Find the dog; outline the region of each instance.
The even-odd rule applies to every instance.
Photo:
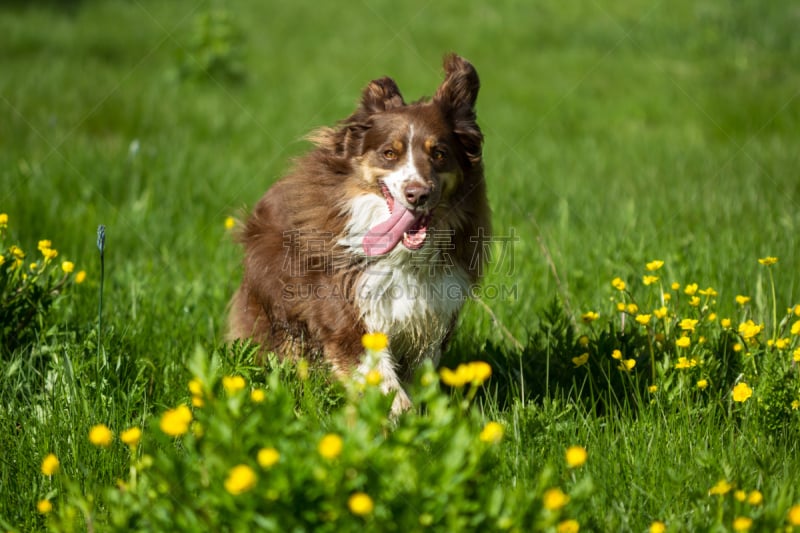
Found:
[[[251,339],[283,358],[321,358],[342,380],[363,378],[371,369],[380,371],[382,391],[395,394],[391,411],[397,415],[413,405],[404,387],[425,359],[437,365],[464,302],[479,281],[489,252],[490,220],[482,159],[483,135],[476,121],[475,103],[481,83],[473,65],[453,53],[444,58],[445,77],[433,97],[406,104],[395,81],[386,77],[369,82],[354,113],[333,127],[320,128],[308,137],[316,147],[296,161],[292,171],[266,191],[241,229],[239,239],[244,246],[243,279],[229,306],[228,340]],[[361,337],[368,332],[383,332],[389,345],[371,358],[365,358]]]

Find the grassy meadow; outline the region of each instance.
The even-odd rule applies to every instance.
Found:
[[[800,7],[790,0],[608,1],[392,2],[377,0],[347,3],[184,0],[12,0],[0,4],[0,185],[0,317],[0,527],[7,531],[306,530],[711,531],[800,531],[800,112]],[[482,78],[477,114],[485,135],[485,165],[496,239],[479,300],[468,302],[443,363],[453,374],[424,368],[412,391],[422,410],[387,421],[388,402],[368,384],[361,390],[331,382],[320,368],[276,362],[254,363],[252,346],[223,344],[227,301],[239,283],[241,254],[225,221],[240,218],[308,146],[304,134],[348,116],[369,80],[390,74],[409,102],[432,93],[441,80],[441,55],[451,50],[469,58]],[[96,228],[105,224],[102,324],[98,320],[101,271]],[[467,365],[472,360],[491,364],[491,379]]]

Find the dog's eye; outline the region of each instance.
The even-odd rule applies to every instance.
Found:
[[[388,149],[383,152],[383,154],[384,158],[388,160],[396,160],[398,156],[396,151],[392,149]]]
[[[443,150],[439,149],[435,149],[432,153],[432,157],[435,161],[439,162],[443,161],[447,159],[447,153]]]

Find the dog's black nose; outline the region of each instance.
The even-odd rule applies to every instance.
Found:
[[[413,206],[421,206],[425,204],[430,197],[431,189],[428,185],[416,183],[412,183],[405,188],[404,194],[408,203]]]

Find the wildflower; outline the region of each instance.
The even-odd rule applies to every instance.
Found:
[[[689,359],[685,357],[679,357],[678,362],[675,366],[676,369],[685,369],[694,367],[698,364],[695,358]]]
[[[755,506],[760,506],[763,502],[763,495],[759,490],[754,490],[749,493],[747,500],[748,504]]]
[[[473,376],[472,381],[473,385],[477,386],[480,385],[488,379],[492,374],[492,370],[491,366],[487,363],[483,361],[474,361],[468,364],[472,367]]]
[[[52,511],[53,506],[49,499],[42,499],[37,502],[37,511],[41,514],[46,514]]]
[[[748,296],[741,295],[737,295],[735,298],[736,303],[740,305],[741,306],[743,306],[750,302],[751,298]]]
[[[743,347],[743,345],[742,344],[737,342],[738,343],[734,343],[732,347],[733,351],[737,353],[742,351]]]
[[[296,370],[299,381],[307,381],[309,374],[309,362],[305,359],[300,359],[296,365]]]
[[[193,396],[198,396],[203,397],[203,385],[199,378],[194,378],[189,381],[188,386],[189,390]]]
[[[577,468],[583,465],[587,460],[588,454],[585,448],[578,445],[574,445],[567,448],[565,455],[567,464],[569,468]]]
[[[724,318],[720,320],[720,324],[722,328],[727,329],[731,327],[731,319],[727,318]]]
[[[789,347],[790,343],[791,342],[789,338],[781,338],[776,340],[774,344],[777,349],[779,350],[783,350]]]
[[[453,387],[462,387],[470,383],[476,386],[480,385],[491,376],[491,367],[488,363],[481,361],[475,361],[465,364],[461,364],[454,370],[443,368],[440,371],[440,375],[443,382],[447,385]]]
[[[650,526],[648,531],[650,532],[648,533],[665,533],[666,531],[666,526],[664,522],[658,521],[654,521]]]
[[[84,282],[87,276],[87,275],[86,271],[82,270],[78,272],[77,273],[74,279],[75,283],[80,284]]]
[[[132,427],[125,430],[120,433],[120,440],[131,448],[136,448],[136,447],[140,441],[142,433],[138,427]]]
[[[582,321],[587,324],[591,324],[590,323],[595,321],[599,318],[599,314],[593,311],[588,311],[582,315]]]
[[[671,289],[674,291],[678,291],[679,290],[681,286],[680,283],[677,282],[673,282],[671,285]]]
[[[198,396],[193,396],[191,400],[192,406],[196,408],[200,408],[204,407],[205,403],[204,399],[202,397]]]
[[[546,490],[542,499],[544,508],[551,511],[560,509],[566,505],[571,498],[560,489],[557,487]]]
[[[631,303],[627,305],[626,310],[630,315],[634,315],[638,312],[639,308],[638,307],[635,303]]]
[[[652,394],[658,391],[658,386],[654,384],[655,385],[650,385],[648,388],[648,392]]]
[[[722,479],[715,484],[708,492],[709,495],[725,495],[733,489],[733,485],[726,480]]]
[[[622,358],[622,354],[620,350],[619,349],[615,349],[612,353],[612,358],[616,360],[621,360]]]
[[[664,261],[660,260],[654,260],[645,264],[646,268],[649,271],[656,271],[660,269],[664,264]]]
[[[745,401],[751,397],[753,392],[751,388],[744,382],[740,382],[734,387],[732,395],[733,395],[733,400],[740,403]]]
[[[680,348],[688,348],[691,344],[691,339],[684,335],[675,341],[676,346]]]
[[[627,359],[621,361],[621,365],[618,366],[618,369],[624,371],[629,372],[634,368],[636,364],[636,360],[634,359]]]
[[[709,288],[698,290],[699,294],[703,296],[712,297],[712,298],[717,296],[718,294],[716,290],[711,287],[707,287]]]
[[[745,531],[749,531],[752,525],[753,521],[750,517],[736,517],[733,522],[732,526],[734,531],[741,532]]]
[[[740,502],[744,502],[746,500],[747,496],[746,492],[745,491],[740,489],[741,490],[736,490],[734,493],[734,499],[735,499]]]
[[[689,301],[689,305],[693,307],[697,307],[700,305],[701,301],[699,297],[697,296],[692,296]]]
[[[795,321],[791,327],[790,331],[792,335],[800,335],[800,320],[796,321]]]
[[[41,472],[46,476],[51,476],[57,473],[60,467],[60,463],[56,455],[50,452],[43,460],[41,466]]]
[[[589,345],[590,341],[589,337],[587,335],[583,335],[578,338],[578,341],[579,345],[585,348]]]
[[[223,387],[229,395],[233,395],[244,389],[246,385],[245,379],[239,375],[233,376],[223,376],[222,381]]]
[[[0,228],[4,228],[7,226],[9,218],[7,214],[5,213],[0,213]]]
[[[747,321],[739,325],[739,333],[745,340],[749,340],[755,338],[764,328],[764,324],[756,324],[751,320]]]
[[[63,272],[68,274],[73,272],[74,270],[74,263],[70,261],[63,261],[61,267],[63,271]]]
[[[238,495],[248,491],[255,487],[257,480],[257,476],[251,467],[242,464],[234,467],[230,470],[224,484],[226,491],[233,495]]]
[[[19,260],[19,259],[23,259],[25,258],[25,254],[22,249],[15,245],[11,245],[8,250],[13,257]]]
[[[791,406],[792,410],[796,410],[800,409],[800,400],[794,400],[791,402]]]
[[[800,317],[800,304],[799,304],[795,306],[794,305],[793,311],[795,315],[796,316]]]
[[[622,312],[624,312],[626,308],[626,304],[623,302],[618,302],[616,305],[616,307],[617,311]]]
[[[666,317],[668,313],[668,310],[666,306],[662,306],[662,307],[653,311],[653,313],[658,320],[662,319]]]
[[[382,375],[380,371],[376,369],[372,369],[366,374],[365,379],[366,383],[371,386],[379,386],[382,380]]]
[[[318,445],[318,451],[321,456],[327,459],[335,459],[341,454],[343,446],[343,440],[338,434],[326,434],[320,441]]]
[[[698,290],[698,284],[694,283],[687,285],[684,290],[684,293],[690,296],[694,296]]]
[[[499,443],[504,434],[504,428],[499,422],[489,421],[484,427],[479,436],[479,440],[486,443],[493,444]]]
[[[29,268],[31,271],[35,271],[38,267],[38,265],[36,262],[32,262],[31,264],[30,262]]]
[[[257,456],[257,461],[259,465],[263,468],[269,468],[275,465],[279,461],[280,457],[280,453],[274,448],[263,448],[258,451]]]
[[[349,497],[348,502],[348,507],[351,512],[352,513],[358,516],[365,516],[371,514],[374,509],[374,504],[372,498],[364,492],[356,492]]]
[[[708,380],[706,379],[699,379],[696,384],[697,388],[701,390],[705,390],[708,386]]]
[[[771,266],[777,263],[778,261],[778,257],[768,256],[763,258],[759,258],[758,261],[761,265],[767,266]]]
[[[651,275],[646,275],[642,277],[643,283],[646,286],[652,285],[654,283],[658,282],[659,278],[659,277]]]
[[[650,322],[651,318],[651,314],[637,314],[635,318],[636,322],[637,322],[642,325],[646,325]]]
[[[712,322],[716,321],[717,317],[717,314],[712,312],[707,316],[707,320],[710,322]]]
[[[92,427],[89,432],[89,439],[92,444],[98,447],[102,447],[106,448],[109,447],[113,440],[113,433],[105,424],[99,424]]]
[[[226,217],[224,222],[224,226],[226,230],[230,230],[234,228],[236,222],[234,218],[230,216]]]
[[[582,366],[588,362],[589,357],[589,353],[587,352],[579,356],[575,357],[574,356],[571,360],[576,368]]]
[[[388,337],[384,333],[376,332],[368,333],[362,336],[362,344],[365,349],[371,351],[383,351],[388,345]]]
[[[580,525],[578,521],[574,519],[569,519],[562,521],[558,524],[556,529],[557,533],[578,533],[580,529]]]
[[[668,293],[663,293],[663,291],[661,295],[664,302],[669,302],[671,299],[672,295]]]
[[[57,250],[53,249],[44,249],[46,250],[42,250],[42,254],[44,257],[46,261],[48,261],[54,259],[58,254]]]
[[[695,327],[698,322],[699,321],[695,319],[686,318],[680,321],[679,326],[683,331],[688,331],[695,332]]]
[[[791,526],[800,526],[800,504],[796,504],[789,509],[787,513],[787,520]]]
[[[613,279],[611,283],[614,288],[620,291],[624,291],[626,288],[626,283],[620,278],[618,277]]]
[[[266,399],[266,394],[264,390],[260,388],[258,388],[251,391],[250,398],[253,403],[261,403]]]
[[[180,436],[188,432],[191,423],[193,418],[190,409],[185,405],[181,405],[176,408],[166,411],[162,416],[160,422],[160,429],[166,434],[175,437]]]

